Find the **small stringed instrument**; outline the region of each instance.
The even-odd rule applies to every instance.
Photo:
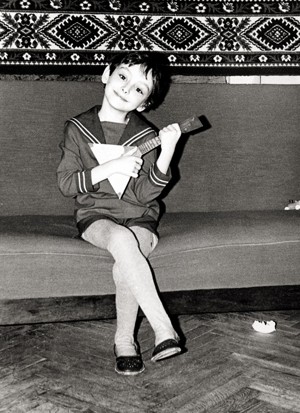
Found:
[[[152,150],[159,146],[161,142],[159,135],[158,135],[153,138],[137,146],[124,146],[120,145],[98,144],[90,144],[91,149],[100,165],[113,159],[115,159],[132,153],[135,156],[141,157]],[[205,122],[206,118],[202,116],[201,117],[193,116],[178,124],[183,135],[199,129],[205,129]],[[129,181],[130,177],[122,174],[114,174],[108,178],[108,179],[114,190],[120,199],[124,192]]]

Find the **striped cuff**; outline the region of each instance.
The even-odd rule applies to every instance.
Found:
[[[163,174],[159,169],[156,163],[151,166],[149,177],[151,182],[156,186],[164,187],[167,185],[171,178],[169,172],[168,175]]]
[[[94,192],[94,188],[92,184],[91,177],[91,170],[83,170],[85,171],[78,172],[77,175],[77,183],[78,191],[79,193],[83,193]]]

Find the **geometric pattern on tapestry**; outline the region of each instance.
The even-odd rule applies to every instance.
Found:
[[[107,1],[85,0],[76,0],[71,2],[67,0],[0,0],[0,44],[0,65],[5,66],[21,65],[64,66],[104,66],[114,54],[123,51],[146,51],[161,52],[165,54],[171,66],[179,68],[224,68],[287,67],[295,68],[300,67],[300,2],[283,0],[278,1],[268,0],[231,0],[139,1],[111,0]]]
[[[0,41],[8,37],[14,33],[14,32],[13,28],[12,28],[7,25],[2,21],[0,21]]]
[[[201,21],[194,18],[173,17],[171,18],[163,18],[158,20],[142,33],[149,38],[149,40],[153,42],[164,50],[176,50],[180,51],[193,50],[198,50],[206,44],[211,39],[216,36],[216,33],[208,26],[201,23]]]
[[[291,17],[279,18],[273,17],[275,18],[266,18],[260,19],[244,31],[243,35],[262,50],[279,50],[283,51],[288,50],[295,50],[299,47],[300,39],[300,26],[299,21]]]
[[[107,25],[99,19],[91,15],[74,15],[61,15],[55,18],[49,23],[42,28],[41,33],[55,44],[62,48],[73,49],[94,49],[98,47],[111,37],[113,30]]]

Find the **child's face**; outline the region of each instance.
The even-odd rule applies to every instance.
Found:
[[[115,69],[111,75],[109,73],[109,67],[105,70],[102,77],[102,81],[106,84],[105,91],[105,100],[113,109],[124,113],[128,113],[134,110],[143,111],[146,106],[145,104],[152,91],[153,85],[153,80],[151,71],[146,75],[140,65],[135,65],[129,66],[125,64],[122,64]]]

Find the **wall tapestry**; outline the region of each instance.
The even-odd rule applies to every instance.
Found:
[[[290,73],[299,73],[300,63],[300,1],[246,0],[206,0],[198,1],[192,0],[144,1],[108,0],[103,1],[89,0],[0,0],[0,63],[2,72],[22,71],[28,73],[47,71],[99,72],[99,67],[103,67],[113,54],[128,51],[151,51],[165,54],[173,71],[180,73],[213,74],[234,72],[240,74],[250,71],[258,74],[269,73],[285,74]]]

